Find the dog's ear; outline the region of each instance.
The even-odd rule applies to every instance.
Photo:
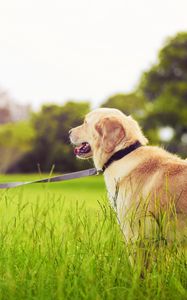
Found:
[[[105,117],[97,123],[95,127],[101,138],[101,146],[104,148],[105,152],[109,153],[113,151],[117,144],[118,145],[120,143],[125,136],[125,131],[122,125],[118,119],[114,117]]]

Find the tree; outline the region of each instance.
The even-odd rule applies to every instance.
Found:
[[[129,94],[119,94],[112,96],[103,103],[101,107],[117,108],[118,109],[125,113],[127,115],[131,115],[131,114],[137,118],[140,118],[144,112],[145,108],[145,101],[144,97],[139,96],[135,93],[131,93]]]
[[[169,85],[175,85],[180,84],[179,88],[187,84],[187,33],[179,33],[174,37],[167,40],[166,44],[160,51],[158,57],[158,64],[153,65],[151,69],[143,74],[141,81],[140,88],[143,92],[144,96],[151,101],[153,101],[158,98],[167,87]],[[187,101],[186,94],[186,88],[184,91],[184,101]]]
[[[73,127],[80,125],[83,120],[83,118],[90,108],[89,103],[85,102],[79,103],[71,102],[67,102],[64,106],[50,105],[44,105],[39,113],[34,114],[32,118],[32,123],[36,133],[36,136],[34,140],[32,150],[15,166],[9,171],[13,171],[32,172],[37,171],[37,166],[38,164],[43,172],[50,172],[53,165],[55,166],[54,170],[61,172],[74,171],[80,169],[84,165],[88,166],[88,163],[77,160],[74,155],[72,146],[70,144],[68,132]]]
[[[154,130],[158,131],[160,127],[168,126],[172,128],[174,133],[173,138],[169,143],[168,147],[170,151],[177,152],[186,155],[186,139],[183,137],[187,136],[187,33],[178,33],[175,37],[168,39],[165,45],[159,53],[157,64],[153,65],[150,70],[149,70],[143,74],[139,88],[139,94],[147,99],[149,103],[147,106],[147,114],[144,123],[144,127],[148,134]]]

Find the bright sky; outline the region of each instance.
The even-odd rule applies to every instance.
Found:
[[[0,0],[0,85],[9,90],[12,96],[21,103],[31,103],[36,108],[45,101],[51,101],[62,103],[67,100],[91,100],[94,108],[110,95],[119,92],[129,92],[135,87],[143,70],[147,69],[156,59],[158,51],[167,37],[175,34],[179,31],[187,31],[187,0],[51,0]]]

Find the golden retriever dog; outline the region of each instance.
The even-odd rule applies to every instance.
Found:
[[[176,221],[177,232],[182,232],[182,237],[186,235],[187,205],[187,160],[184,160],[156,146],[149,146],[147,138],[143,134],[137,122],[131,116],[127,116],[117,109],[105,108],[100,108],[91,112],[86,116],[83,124],[70,130],[70,137],[71,143],[75,145],[74,151],[77,157],[84,159],[93,158],[94,165],[98,171],[102,170],[111,204],[116,212],[119,223],[127,241],[132,241],[140,236],[140,230],[146,234],[150,234],[155,226],[152,221],[163,229],[162,220]],[[170,228],[168,235],[173,237],[175,230]]]

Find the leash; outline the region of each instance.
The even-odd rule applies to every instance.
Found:
[[[26,182],[14,182],[4,183],[0,183],[0,189],[12,188],[25,185],[39,183],[43,183],[56,182],[74,179],[91,176],[100,174],[104,172],[113,162],[119,160],[133,151],[142,146],[140,142],[136,141],[135,143],[124,149],[122,149],[113,154],[105,164],[101,170],[97,170],[96,168],[93,168],[75,172],[65,174],[56,176],[54,177],[37,180]]]
[[[39,183],[47,183],[64,181],[79,178],[86,177],[100,174],[101,173],[97,171],[96,168],[90,168],[92,169],[88,169],[80,171],[64,174],[49,178],[25,182],[14,182],[4,183],[0,183],[0,189],[12,188],[25,185]]]

